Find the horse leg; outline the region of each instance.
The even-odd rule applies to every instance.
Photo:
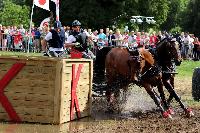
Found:
[[[172,118],[172,117],[167,111],[166,112],[162,106],[160,99],[158,96],[158,95],[153,89],[151,86],[152,85],[146,84],[144,85],[143,85],[147,92],[153,100],[157,106],[158,107],[159,107],[163,117],[166,118]]]
[[[106,93],[106,97],[108,105],[108,110],[106,112],[110,113],[114,113],[114,108],[116,99],[116,95],[114,91],[115,89],[115,85],[113,81],[113,78],[112,77],[108,77],[111,75],[107,76],[108,79],[107,84]]]
[[[164,93],[162,80],[160,80],[158,84],[158,88],[157,86],[158,90],[159,94],[160,92],[160,98],[161,96],[162,103],[167,110],[169,109],[169,105],[168,104],[166,100],[165,93]],[[168,112],[171,114],[172,114],[172,112]],[[169,111],[170,111],[171,110],[169,110]]]
[[[169,92],[171,97],[174,97],[177,102],[178,102],[181,107],[185,112],[188,118],[189,117],[190,117],[194,115],[191,109],[187,108],[183,103],[178,95],[175,91],[174,88],[170,82],[170,80],[166,80],[163,82],[165,87],[168,91]]]
[[[174,96],[173,97],[173,93],[170,93],[170,95],[167,101],[168,104],[170,105],[171,102]],[[171,77],[169,80],[170,83],[173,88],[174,88],[174,77]]]
[[[108,105],[108,108],[106,112],[109,113],[113,113],[114,112],[113,109],[114,93],[109,89],[107,90],[106,91],[106,97]]]

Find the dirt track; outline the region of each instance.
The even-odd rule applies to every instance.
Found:
[[[159,112],[155,110],[156,108],[150,98],[145,99],[147,95],[142,90],[136,89],[140,93],[132,94],[130,95],[128,101],[125,108],[129,110],[129,112],[121,115],[117,114],[114,115],[104,114],[106,102],[105,104],[105,100],[99,99],[94,100],[93,107],[93,118],[97,121],[92,123],[91,123],[84,128],[86,129],[74,129],[73,132],[81,132],[88,133],[97,132],[101,133],[122,132],[129,132],[133,133],[137,132],[152,133],[200,133],[200,103],[194,102],[191,96],[191,79],[185,78],[187,79],[176,79],[175,85],[178,93],[181,96],[184,103],[191,102],[193,103],[192,108],[195,116],[191,118],[187,118],[184,114],[183,110],[179,108],[178,104],[174,100],[173,105],[175,112],[172,120],[162,118]]]

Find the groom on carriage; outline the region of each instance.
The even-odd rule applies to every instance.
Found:
[[[54,29],[51,29],[45,37],[43,41],[42,42],[43,49],[44,53],[44,56],[59,57],[60,57],[60,55],[63,51],[65,49],[63,49],[65,37],[64,29],[63,29],[60,21],[55,21],[54,25]],[[48,47],[48,53],[46,48],[46,47]]]

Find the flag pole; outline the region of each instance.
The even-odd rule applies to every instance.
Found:
[[[59,21],[59,0],[57,0],[56,3],[56,21]]]
[[[29,34],[28,44],[28,48],[27,53],[29,53],[30,49],[31,35],[32,21],[33,12],[34,6],[34,0],[33,1],[33,3],[31,13],[30,25],[29,29],[29,33],[28,36]]]

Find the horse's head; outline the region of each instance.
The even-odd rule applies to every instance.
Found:
[[[158,42],[157,48],[157,52],[161,62],[175,62],[175,64],[179,66],[181,64],[182,60],[180,52],[179,45],[177,41],[172,39],[166,39],[162,40],[159,44]]]
[[[139,74],[141,73],[142,69],[141,65],[142,63],[142,57],[141,53],[137,50],[132,50],[128,49],[129,53],[128,63],[130,68],[131,81],[135,81],[138,80]]]
[[[175,64],[179,66],[180,66],[180,65],[182,61],[181,54],[178,42],[173,40],[170,40],[167,46],[169,50],[168,55],[169,53],[170,58],[174,61],[175,61]]]

